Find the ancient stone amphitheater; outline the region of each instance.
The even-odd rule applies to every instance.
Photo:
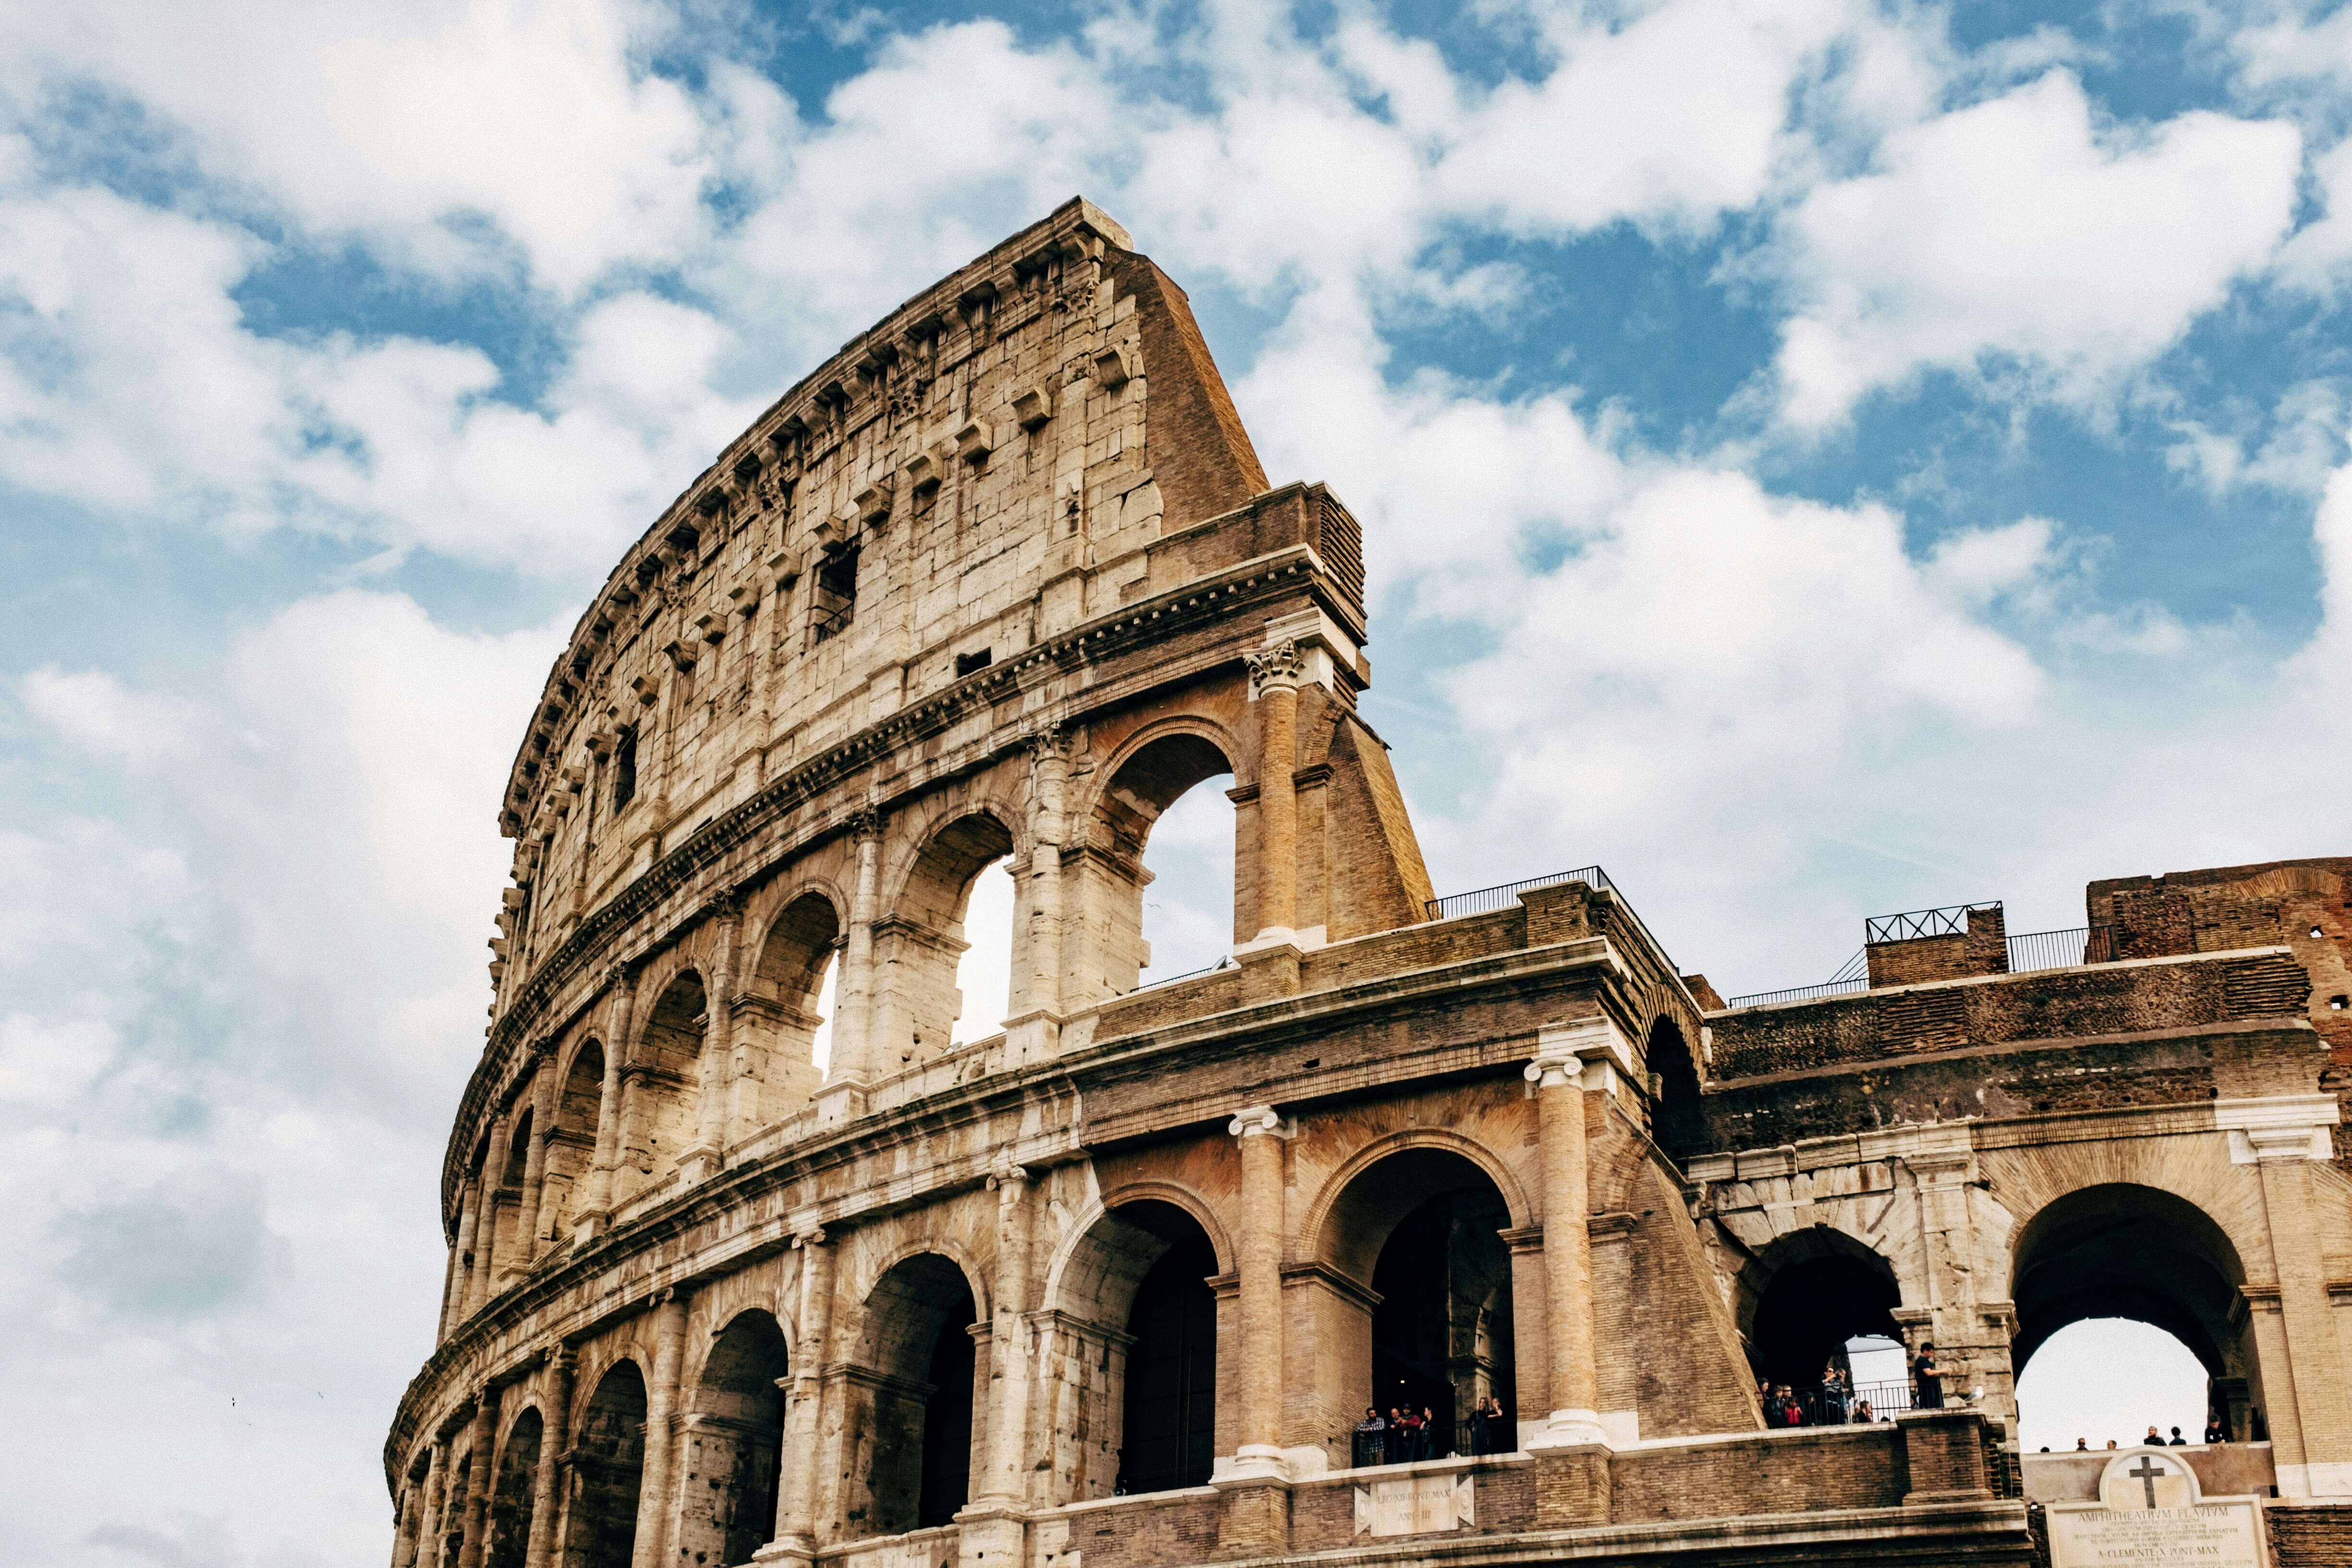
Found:
[[[2009,938],[1990,903],[1878,921],[1851,977],[1733,1006],[1677,966],[1598,867],[1436,900],[1382,743],[1357,711],[1370,677],[1360,527],[1321,484],[1269,486],[1179,289],[1099,210],[1074,201],[896,310],[786,395],[702,474],[616,566],[551,673],[509,782],[501,822],[518,847],[495,950],[493,1025],[450,1135],[440,1190],[449,1260],[437,1347],[402,1400],[385,1450],[397,1568],[609,1568],[824,1562],[831,1568],[1144,1568],[1215,1561],[1986,1563],[2035,1561],[2041,1503],[2093,1484],[2016,1450],[2014,1372],[2057,1329],[2095,1315],[2156,1322],[2203,1359],[2224,1441],[2189,1450],[2207,1484],[2261,1495],[2280,1563],[2352,1561],[2352,1189],[2338,1147],[2352,860],[2323,859],[2093,885],[2084,930]],[[1215,971],[1139,987],[1150,837],[1180,795],[1231,775],[1233,956]],[[1850,1335],[1937,1345],[1945,1407],[1881,1390],[1879,1422],[1767,1423],[1758,1379],[1814,1388]],[[968,890],[1000,859],[1015,884],[1008,1018],[957,1041]],[[1354,1430],[1372,1405],[1431,1412],[1413,1436]]]

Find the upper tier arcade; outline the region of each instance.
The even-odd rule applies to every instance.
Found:
[[[1429,882],[1382,745],[1354,712],[1369,674],[1360,527],[1319,484],[1270,488],[1181,291],[1100,210],[1076,199],[906,303],[807,376],[724,451],[625,554],[554,665],[509,778],[500,821],[518,847],[495,949],[493,1024],[444,1164],[445,1218],[456,1249],[450,1322],[560,1237],[594,1235],[632,1197],[707,1178],[751,1137],[805,1115],[826,1126],[861,1115],[876,1085],[940,1058],[958,1015],[962,907],[975,872],[1008,855],[1017,889],[1010,1013],[994,1067],[1049,1058],[1150,962],[1140,933],[1143,845],[1160,811],[1200,781],[1232,774],[1235,839],[1234,942],[1316,946],[1421,921]],[[819,981],[839,957],[829,1070],[810,1059]]]

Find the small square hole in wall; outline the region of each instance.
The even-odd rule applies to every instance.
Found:
[[[992,650],[984,648],[971,653],[958,654],[955,658],[955,675],[959,679],[968,676],[990,666],[992,661]]]
[[[2345,994],[2336,994],[2328,999],[2331,1010],[2343,1011],[2352,1005],[2352,998]]]
[[[2315,924],[2309,928],[2309,936],[2314,939],[2320,939],[2323,935],[2322,928]]]

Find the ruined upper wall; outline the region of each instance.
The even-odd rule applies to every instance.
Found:
[[[1157,580],[1181,554],[1149,552],[1155,540],[1249,503],[1268,483],[1181,290],[1097,208],[1076,199],[908,301],[802,380],[700,475],[622,559],[554,665],[506,788],[500,826],[519,845],[493,970],[503,995],[580,918],[647,868],[671,842],[801,762],[1066,630],[1174,584]],[[1349,630],[1360,637],[1362,574],[1350,521],[1347,547],[1323,551]]]

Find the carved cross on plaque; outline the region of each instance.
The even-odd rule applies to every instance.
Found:
[[[2146,1507],[2151,1510],[2157,1507],[2154,1479],[2171,1474],[2168,1467],[2156,1465],[2151,1457],[2143,1456],[2138,1465],[2125,1473],[2129,1476],[2142,1480],[2146,1498]]]

